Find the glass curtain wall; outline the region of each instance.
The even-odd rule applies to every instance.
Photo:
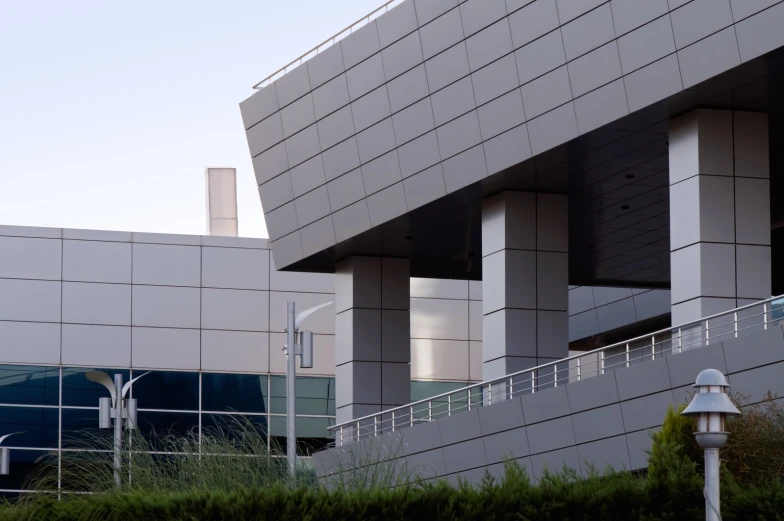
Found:
[[[96,369],[111,375],[122,374],[125,382],[146,372],[141,370],[19,365],[0,365],[0,436],[13,433],[2,445],[11,448],[11,473],[7,476],[0,476],[0,494],[13,497],[22,491],[25,478],[36,466],[43,455],[84,448],[78,441],[80,431],[98,429],[98,400],[109,395],[105,387],[86,379],[85,372]],[[138,427],[142,434],[161,433],[184,434],[191,431],[201,436],[211,428],[230,426],[233,418],[239,417],[254,424],[266,435],[268,447],[285,453],[285,376],[169,371],[151,371],[133,385],[129,393],[138,402]],[[335,378],[299,376],[297,380],[297,417],[298,453],[307,456],[328,444],[327,427],[335,423]]]
[[[104,387],[86,379],[85,372],[97,369],[111,375],[122,374],[125,382],[148,371],[141,370],[22,365],[0,365],[0,436],[16,433],[4,441],[3,445],[11,448],[11,473],[7,476],[0,476],[0,495],[12,497],[22,491],[25,478],[45,455],[79,449],[79,433],[85,429],[94,430],[98,428],[98,399],[109,395]],[[254,424],[266,435],[268,447],[285,454],[285,420],[286,394],[285,377],[280,375],[163,371],[151,371],[132,386],[130,393],[138,402],[138,427],[143,434],[160,433],[184,434],[192,430],[200,436],[212,428],[230,425],[232,419],[239,417]],[[335,423],[335,378],[299,376],[297,380],[297,416],[298,454],[307,456],[329,444],[327,428]],[[411,381],[411,400],[418,400],[460,388],[471,382]]]

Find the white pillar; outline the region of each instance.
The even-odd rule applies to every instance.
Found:
[[[217,236],[229,236],[234,237],[238,236],[238,221],[236,187],[236,168],[214,168],[208,167],[205,172],[207,201],[207,234]]]
[[[771,292],[770,188],[768,132],[768,116],[762,113],[698,109],[671,121],[669,139],[671,280],[672,324],[676,325],[695,320],[769,297]],[[721,329],[707,333],[711,336],[722,334]]]
[[[394,407],[410,403],[410,272],[408,259],[365,257],[356,256],[343,260],[337,265],[335,283],[336,329],[336,414],[338,424]]]
[[[487,380],[567,357],[568,349],[568,195],[542,194],[507,191],[483,201],[482,215],[483,345],[483,378]],[[560,377],[568,377],[566,368]]]

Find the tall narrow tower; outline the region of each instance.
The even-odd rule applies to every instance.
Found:
[[[237,201],[236,190],[236,168],[226,168],[209,167],[205,168],[207,212],[207,235],[237,237],[238,233]]]

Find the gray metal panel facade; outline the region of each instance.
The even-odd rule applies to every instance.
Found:
[[[334,275],[276,271],[266,239],[155,234],[88,230],[0,226],[0,363],[36,363],[260,373],[285,373],[285,357],[279,348],[284,342],[284,302],[295,299],[299,306],[310,306],[334,299]],[[482,380],[482,282],[439,279],[412,278],[410,284],[411,379],[467,382]],[[318,344],[314,369],[303,370],[304,374],[334,375],[334,317],[327,311],[311,320]],[[579,287],[569,295],[592,295],[588,301],[570,300],[570,307],[583,316],[597,311],[592,294],[602,288]],[[654,312],[661,315],[669,312],[669,300],[663,298]],[[660,291],[655,290],[634,295],[640,297]],[[630,296],[625,305],[634,306]],[[597,334],[592,328],[585,336]]]
[[[285,221],[288,225],[270,228],[272,252],[281,268],[378,226],[398,216],[663,99],[783,45],[784,4],[770,1],[692,0],[684,3],[661,0],[626,0],[571,2],[564,0],[407,0],[240,104],[267,221]],[[342,176],[351,176],[342,183],[356,201],[353,205],[318,188]],[[425,174],[433,190],[421,194]],[[319,243],[312,245],[313,230],[318,227]],[[294,211],[285,204],[294,201]]]
[[[485,470],[497,476],[502,470],[496,466],[504,457],[518,461],[535,481],[541,479],[545,470],[558,471],[567,466],[585,477],[592,466],[601,472],[608,464],[617,470],[635,470],[647,467],[647,454],[652,442],[650,436],[660,427],[669,406],[688,402],[693,391],[692,385],[698,373],[707,368],[716,368],[727,374],[733,391],[747,395],[751,404],[763,400],[769,391],[775,394],[784,393],[784,332],[780,325],[771,325],[769,330],[714,344],[628,368],[624,368],[562,387],[553,388],[426,423],[403,429],[398,433],[407,449],[398,454],[414,477],[455,479],[461,477],[474,484],[480,483]],[[333,450],[316,453],[315,458],[316,468],[320,473],[335,472]],[[361,450],[371,444],[366,439],[362,444],[343,445],[341,451]],[[385,440],[396,433],[386,433]]]

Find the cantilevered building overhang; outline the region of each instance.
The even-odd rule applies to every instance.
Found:
[[[670,119],[700,107],[771,112],[779,109],[773,93],[781,90],[784,3],[773,0],[467,0],[406,0],[265,86],[240,105],[277,267],[290,270],[334,271],[337,261],[357,254],[409,258],[411,276],[481,279],[481,200],[500,191],[517,190],[568,195],[569,284],[669,287],[670,283],[670,245],[668,131]],[[771,151],[781,135],[771,118]]]

